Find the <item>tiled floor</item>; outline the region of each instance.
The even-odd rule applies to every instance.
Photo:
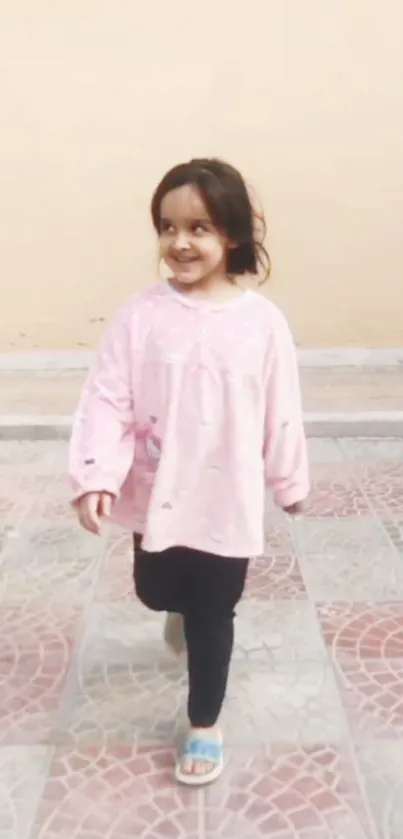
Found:
[[[226,772],[217,785],[203,792],[178,788],[171,779],[175,747],[184,725],[185,678],[182,666],[166,653],[161,642],[161,619],[138,605],[132,594],[130,538],[114,530],[97,540],[79,531],[67,502],[68,493],[63,478],[65,448],[63,443],[1,443],[0,457],[0,839],[204,839],[403,839],[403,441],[311,441],[313,491],[307,516],[292,525],[268,504],[266,556],[252,563],[247,592],[239,610],[232,672],[223,720],[226,749]]]

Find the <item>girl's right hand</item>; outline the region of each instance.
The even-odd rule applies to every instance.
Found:
[[[109,517],[111,513],[113,497],[109,493],[103,492],[91,492],[81,497],[76,504],[80,525],[86,530],[97,535],[100,535],[102,520]]]

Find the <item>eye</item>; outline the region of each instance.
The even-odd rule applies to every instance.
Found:
[[[207,226],[199,222],[195,224],[194,224],[192,228],[192,232],[199,234],[205,233],[207,230]]]
[[[160,228],[160,233],[169,233],[173,232],[174,228],[173,226],[170,222],[166,221],[161,221]]]

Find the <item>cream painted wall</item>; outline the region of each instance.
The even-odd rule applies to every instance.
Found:
[[[403,346],[403,6],[401,0],[237,0],[147,0],[0,0],[0,241],[1,269],[0,351],[40,349],[75,349],[94,345],[104,320],[131,291],[153,281],[156,274],[155,243],[148,215],[150,193],[167,167],[195,155],[221,155],[240,167],[255,187],[266,209],[274,271],[269,293],[286,310],[300,345]]]

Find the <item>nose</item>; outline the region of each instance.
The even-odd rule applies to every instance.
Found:
[[[187,232],[184,230],[180,231],[177,231],[174,242],[174,247],[178,250],[183,250],[189,248],[189,242]]]

